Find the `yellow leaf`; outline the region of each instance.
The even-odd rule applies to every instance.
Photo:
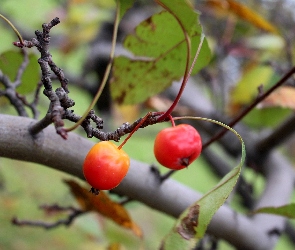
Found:
[[[239,18],[240,18],[263,30],[277,34],[278,32],[276,28],[269,22],[261,16],[256,12],[245,5],[241,3],[239,3],[233,0],[207,0],[206,4],[211,7],[217,10],[217,11],[221,11],[224,12],[228,14],[233,14]]]
[[[137,119],[140,113],[140,106],[135,104],[136,105],[122,105],[114,104],[113,109],[114,110],[115,122],[117,124],[121,124],[124,122],[129,121],[129,122],[133,121]]]
[[[246,104],[252,101],[253,97],[257,96],[258,94],[258,87],[262,84],[264,85],[268,83],[273,75],[273,70],[270,66],[266,66],[254,64],[244,73],[237,85],[232,91],[231,94],[231,100],[232,104]]]
[[[142,237],[142,231],[138,225],[134,222],[132,220],[125,208],[121,205],[111,200],[105,192],[100,191],[99,195],[94,195],[86,189],[80,186],[77,182],[70,180],[66,180],[65,182],[70,188],[71,193],[72,193],[77,201],[80,205],[83,210],[87,212],[92,211],[97,212],[108,218],[112,220],[119,225],[127,229],[131,229],[136,236]]]

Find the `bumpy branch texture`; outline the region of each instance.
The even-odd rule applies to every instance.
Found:
[[[53,126],[50,126],[45,129],[34,138],[28,132],[31,125],[37,121],[28,118],[5,115],[0,115],[0,157],[5,157],[20,160],[39,163],[83,179],[82,171],[81,167],[85,156],[94,143],[73,133],[69,135],[68,140],[63,140],[56,132]],[[127,176],[119,186],[113,191],[119,194],[124,195],[144,203],[153,208],[175,217],[179,216],[182,211],[188,206],[200,198],[201,194],[171,179],[166,180],[161,186],[156,175],[152,173],[149,165],[132,160],[130,170]],[[223,238],[235,246],[240,249],[272,249],[278,239],[279,235],[271,232],[281,232],[283,228],[285,221],[283,217],[268,215],[256,215],[252,218],[236,213],[225,204],[218,211],[211,222],[207,232],[219,237]],[[264,166],[269,168],[269,177],[265,194],[260,200],[257,206],[268,205],[282,205],[288,202],[292,189],[293,172],[288,162],[284,160],[277,154],[272,154],[266,162]],[[275,191],[277,195],[275,201],[269,199],[269,195]],[[281,185],[282,182],[291,184],[285,185]]]

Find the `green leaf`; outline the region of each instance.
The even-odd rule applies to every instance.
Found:
[[[251,214],[262,213],[264,213],[278,215],[290,218],[291,219],[295,219],[295,203],[292,203],[290,204],[278,207],[266,207],[260,208],[256,210],[251,212]]]
[[[177,229],[173,228],[173,229],[166,237],[162,243],[160,247],[160,250],[182,250],[193,249],[197,242],[198,241],[193,239],[193,238],[190,240],[184,240],[181,235],[177,232]]]
[[[294,112],[292,109],[279,107],[270,107],[266,108],[262,108],[262,109],[258,108],[254,108],[247,116],[243,118],[243,122],[250,126],[254,128],[267,128],[265,127],[273,128],[279,125],[280,123]]]
[[[124,46],[132,52],[137,58],[133,59],[123,56],[115,58],[113,66],[113,77],[111,83],[111,91],[113,99],[120,104],[132,104],[145,101],[148,97],[152,96],[162,91],[169,86],[173,81],[180,80],[184,73],[187,53],[187,47],[183,31],[174,16],[166,11],[156,14],[139,24],[136,29],[135,34],[127,36]],[[192,10],[182,19],[190,21],[185,22],[186,29],[189,29],[189,24],[191,24],[190,33],[192,48],[191,58],[194,56],[197,50],[202,32],[202,28],[197,22],[199,15]],[[193,71],[193,75],[208,64],[211,56],[207,41],[204,40],[199,56]],[[179,4],[181,1],[174,1]],[[181,4],[186,4],[183,0]],[[194,24],[191,19],[196,21]]]
[[[120,4],[120,19],[122,19],[122,18],[129,8],[130,9],[132,7],[135,1],[136,0],[117,0],[118,4]]]
[[[213,188],[208,192],[199,200],[184,211],[177,220],[175,225],[168,235],[165,238],[162,242],[161,249],[165,250],[174,249],[189,249],[197,243],[197,241],[203,237],[212,218],[215,213],[226,200],[236,184],[242,168],[245,158],[245,145],[240,135],[233,129],[217,121],[205,118],[193,117],[189,118],[212,122],[230,130],[237,136],[241,143],[242,147],[241,151],[242,154],[240,163],[233,169]],[[182,247],[177,248],[173,247],[177,244]]]
[[[17,92],[21,94],[26,94],[31,92],[35,89],[37,84],[39,80],[39,66],[37,62],[38,58],[34,54],[30,54],[29,57],[29,62],[26,68],[25,69],[21,79],[21,85],[17,87]],[[20,51],[6,51],[0,55],[0,69],[3,73],[4,74],[8,76],[12,82],[16,79],[17,72],[20,66],[23,61],[23,56]]]
[[[191,36],[194,34],[196,25],[199,21],[199,15],[194,11],[193,7],[189,1],[185,0],[156,0],[156,2],[162,6],[176,17],[180,22],[184,28],[187,33]],[[200,30],[201,32],[201,26],[199,26]]]

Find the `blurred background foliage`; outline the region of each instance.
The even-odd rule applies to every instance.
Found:
[[[196,1],[197,9],[202,12],[201,19],[213,56],[209,67],[200,73],[209,77],[207,84],[202,86],[206,90],[217,110],[221,111],[233,116],[256,97],[258,86],[263,83],[266,88],[273,85],[281,73],[293,64],[294,45],[287,43],[294,40],[295,32],[291,33],[295,13],[290,6],[295,7],[292,1],[209,1]],[[126,207],[134,221],[143,229],[144,237],[142,241],[131,232],[119,227],[109,220],[93,213],[81,216],[69,228],[61,227],[46,231],[40,228],[18,227],[11,224],[11,219],[15,216],[21,219],[36,219],[53,221],[61,217],[47,215],[38,209],[40,205],[57,203],[64,206],[78,205],[62,180],[71,176],[34,164],[0,158],[0,206],[3,211],[0,215],[1,224],[0,231],[0,249],[86,249],[141,249],[156,249],[162,239],[173,225],[174,219],[136,202],[127,203]],[[87,81],[92,83],[88,86],[84,86],[81,76],[85,70],[91,47],[99,35],[104,22],[112,22],[115,2],[107,0],[29,0],[25,1],[9,0],[1,0],[1,11],[17,28],[26,40],[34,37],[34,31],[41,28],[41,24],[57,16],[61,19],[61,23],[52,31],[51,50],[55,63],[63,69],[70,81],[70,97],[76,101],[75,110],[76,114],[82,114],[92,98],[93,74],[87,74]],[[294,89],[290,88],[275,96],[263,103],[246,117],[243,121],[257,130],[274,127],[293,111],[295,106]],[[201,192],[205,192],[220,180],[201,157],[187,169],[176,173],[173,178]],[[156,163],[153,153],[153,139],[159,130],[168,125],[159,124],[137,132],[123,148],[132,158],[152,164]],[[20,55],[11,43],[17,38],[5,22],[0,22],[1,39],[0,46],[0,69],[13,78],[14,71],[20,63]],[[108,119],[108,129],[113,129],[124,121],[131,122],[148,110],[145,105],[133,105],[121,107],[112,104],[111,112],[105,113],[101,112],[102,116],[111,115]],[[28,95],[29,99],[33,97],[32,91],[36,85],[40,72],[36,70],[38,54],[36,50],[30,50],[31,62],[23,81],[28,83],[20,86],[19,93]],[[261,192],[263,185],[263,178],[247,168],[244,173],[245,178],[253,185],[254,192]],[[0,98],[0,112],[17,115],[5,99]],[[48,104],[47,99],[41,95],[39,105],[40,117],[45,114]],[[276,249],[293,249],[287,238],[282,237]],[[250,10],[241,13],[235,3],[245,4]],[[239,204],[239,196],[230,201],[240,211],[244,210]],[[227,243],[222,242],[219,249],[232,249]],[[151,1],[138,1],[145,6],[151,5],[157,9]],[[226,3],[227,9],[219,3]],[[260,13],[258,17],[252,13]],[[160,167],[161,173],[166,171]],[[222,151],[217,146],[216,151]]]

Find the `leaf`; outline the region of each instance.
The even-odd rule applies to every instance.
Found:
[[[255,34],[255,36],[245,38],[245,42],[247,47],[252,49],[265,50],[279,50],[279,51],[283,50],[285,46],[285,42],[282,36],[271,34],[263,34],[259,35]]]
[[[250,23],[258,28],[263,29],[263,30],[277,34],[278,32],[277,28],[275,27],[269,22],[263,18],[260,14],[243,4],[233,0],[206,0],[206,4],[214,8],[218,11],[222,10],[223,11],[227,13],[234,14],[238,17]]]
[[[256,108],[251,111],[246,117],[244,117],[242,121],[249,126],[256,128],[265,128],[270,127],[268,128],[273,128],[277,126],[285,119],[293,113],[293,111],[289,109],[285,108],[275,107],[268,107],[270,108],[266,108],[260,109],[262,108]]]
[[[139,226],[134,222],[132,220],[128,213],[122,205],[113,201],[107,196],[105,192],[100,191],[99,195],[94,195],[86,189],[81,187],[77,182],[70,180],[66,180],[65,182],[70,188],[71,192],[74,196],[82,209],[87,212],[88,211],[95,211],[112,220],[119,225],[125,228],[132,230],[137,237],[142,237],[142,232]]]
[[[162,242],[161,247],[160,245],[160,250],[182,250],[193,249],[193,248],[196,244],[197,240],[192,240],[194,239],[188,240],[184,240],[178,232],[173,229],[174,230],[170,232]]]
[[[259,102],[258,108],[274,107],[278,107],[287,108],[295,110],[295,88],[290,86],[282,86],[273,92],[260,103]]]
[[[157,3],[162,6],[176,17],[184,28],[187,33],[191,36],[194,34],[196,25],[198,24],[199,20],[199,18],[195,11],[193,10],[193,6],[191,5],[189,1],[185,0],[186,1],[180,0],[172,0],[174,1],[168,0],[156,0]],[[201,32],[201,26],[199,26],[200,30]]]
[[[115,242],[111,243],[108,247],[107,250],[120,250],[124,249],[121,244],[117,242]]]
[[[29,58],[29,62],[26,68],[25,69],[21,79],[21,83],[17,88],[17,92],[21,94],[26,94],[32,92],[36,87],[39,80],[39,66],[37,62],[38,59],[36,55],[30,53]],[[6,51],[0,55],[0,69],[3,73],[4,74],[8,76],[12,82],[15,80],[18,70],[23,61],[23,56],[20,51]]]
[[[255,127],[273,127],[277,125],[291,113],[291,110],[295,103],[293,101],[295,92],[292,87],[285,87],[285,86],[278,89],[271,94],[247,115],[243,120],[248,126]],[[242,108],[253,100],[259,95],[258,87],[263,85],[262,92],[273,85],[279,78],[279,77],[270,66],[260,65],[253,64],[244,74],[236,86],[231,92],[231,97],[229,107],[231,114],[236,114]]]
[[[135,30],[135,34],[127,36],[124,42],[124,46],[132,52],[137,57],[132,59],[124,56],[120,56],[115,58],[113,66],[113,76],[111,82],[111,91],[113,99],[120,104],[133,104],[143,102],[149,97],[155,95],[171,85],[172,81],[178,80],[183,76],[185,68],[187,52],[187,48],[183,32],[179,24],[173,15],[166,11],[156,14],[139,24]],[[199,44],[202,31],[201,25],[190,20],[198,20],[199,15],[191,9],[187,11],[187,7],[182,7],[188,12],[181,18],[185,20],[183,24],[190,33],[192,44],[192,56],[196,53]],[[210,51],[206,40],[205,39],[193,73],[195,73],[208,64],[210,59]],[[179,8],[182,9],[180,3],[184,4],[187,2],[174,0],[170,4],[177,3]]]
[[[135,1],[136,0],[117,0],[117,1],[120,5],[119,4],[120,8],[120,19],[122,18],[129,8],[130,9],[132,7]]]
[[[239,164],[233,169],[212,189],[208,192],[198,201],[187,208],[179,217],[174,227],[162,242],[161,249],[165,250],[174,249],[191,249],[197,243],[198,239],[201,239],[204,235],[208,225],[215,213],[226,200],[236,184],[241,171],[241,169],[245,159],[245,145],[240,135],[234,130],[226,125],[214,120],[196,117],[185,117],[188,118],[208,121],[222,126],[232,131],[240,140],[242,147],[242,156]]]
[[[138,105],[114,105],[113,109],[114,111],[114,123],[118,125],[119,126],[123,123],[127,121],[133,121],[137,119],[140,115],[140,106]]]
[[[273,70],[270,66],[258,65],[253,65],[244,73],[234,89],[232,90],[231,95],[231,102],[234,104],[246,104],[250,102],[253,98],[253,97],[258,95],[258,88],[261,84],[266,85],[270,81],[273,76]]]
[[[278,215],[290,218],[291,219],[295,219],[295,203],[292,203],[287,205],[276,207],[266,207],[260,208],[251,212],[251,214],[264,213]]]
[[[88,42],[93,39],[97,34],[97,30],[99,29],[99,25],[104,21],[109,19],[111,15],[109,11],[105,11],[101,10],[101,7],[97,6],[87,0],[85,3],[72,2],[72,4],[69,4],[66,17],[63,21],[63,25],[65,26],[65,31],[63,34],[66,36],[63,43],[61,45],[61,49],[63,53],[67,54],[77,50],[77,47]],[[72,35],[75,34],[75,36]]]

